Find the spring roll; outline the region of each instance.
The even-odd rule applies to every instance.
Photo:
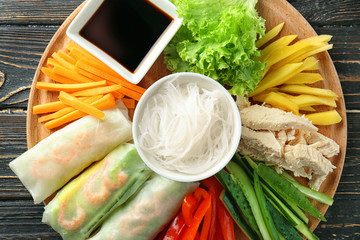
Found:
[[[186,183],[173,181],[156,174],[154,174],[144,185],[137,194],[132,197],[127,203],[119,207],[105,220],[100,229],[89,240],[121,240],[138,240],[153,239],[166,225],[176,214],[180,208],[183,199],[187,193],[194,191],[198,184],[189,182]]]
[[[153,172],[147,167],[138,154],[134,145],[129,143],[120,145],[102,160],[93,165],[59,191],[54,199],[46,206],[43,215],[43,222],[50,225],[56,231],[65,239],[78,240],[86,239],[92,231],[113,209],[127,201],[150,176]]]
[[[46,138],[11,162],[9,165],[12,170],[19,178],[24,185],[31,194],[35,203],[39,203],[43,201],[68,182],[72,178],[78,174],[92,163],[102,159],[112,150],[117,146],[132,139],[131,121],[129,119],[127,111],[124,105],[120,103],[119,105],[105,111],[105,120],[100,120],[92,116],[87,116],[80,119],[55,132]]]

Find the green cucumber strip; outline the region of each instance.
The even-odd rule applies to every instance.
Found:
[[[255,218],[252,212],[249,204],[243,192],[238,184],[234,182],[234,181],[231,177],[225,170],[222,170],[215,175],[216,177],[221,183],[224,187],[231,195],[247,222],[254,232],[255,232],[260,236],[262,235],[261,234],[256,222]]]
[[[314,217],[319,219],[326,222],[326,219],[319,211],[306,197],[306,196],[292,184],[286,180],[283,176],[278,174],[271,168],[261,163],[258,166],[259,174],[270,187],[281,196],[286,199],[295,203],[302,209]]]
[[[309,221],[308,217],[305,215],[304,211],[301,210],[297,205],[297,204],[291,201],[280,196],[279,196],[282,201],[284,201],[287,206],[298,216],[301,220],[307,224]]]
[[[251,209],[255,218],[257,224],[261,233],[263,239],[271,239],[271,236],[266,226],[265,221],[265,220],[262,215],[259,203],[256,196],[255,192],[250,179],[246,173],[245,170],[240,167],[240,166],[233,162],[229,162],[226,167],[229,171],[230,175],[233,179],[240,187],[249,203]]]
[[[334,201],[332,198],[325,194],[314,190],[301,184],[289,174],[287,172],[283,172],[282,175],[291,183],[297,188],[304,194],[309,198],[317,201],[324,204],[332,206],[330,205],[332,205]]]
[[[243,157],[252,168],[256,168],[258,166],[251,158],[247,156],[243,156]]]
[[[287,240],[304,240],[301,236],[288,221],[273,205],[270,201],[266,200],[266,205],[271,215],[276,228],[282,237]]]
[[[297,204],[292,201],[281,196],[278,197],[289,207],[291,211],[292,211],[303,221],[306,223],[310,222],[309,221],[309,220],[305,214],[297,205]],[[247,166],[249,169],[251,166],[252,170],[258,167],[258,166],[252,159],[247,156],[245,156],[241,159],[238,158],[237,161],[239,163],[243,166]],[[265,184],[261,182],[263,188],[267,188]],[[251,178],[252,177],[252,173],[250,173]],[[271,190],[267,189],[265,190],[269,190],[267,192]]]
[[[319,239],[314,233],[310,231],[306,224],[303,222],[302,222],[298,224],[299,225],[293,226],[307,238],[305,239],[312,240],[319,240]]]
[[[271,237],[271,239],[278,240],[279,240],[279,236],[276,228],[273,221],[272,217],[269,212],[266,201],[264,193],[262,189],[258,173],[258,169],[256,167],[254,170],[254,187],[256,196],[259,203],[261,212],[265,221],[268,231]]]
[[[290,224],[294,226],[300,223],[301,221],[295,214],[295,213],[290,210],[287,205],[282,202],[267,186],[263,185],[263,189],[268,199],[273,205],[273,206],[277,208],[280,213],[288,220]]]
[[[270,190],[267,186],[263,185],[263,189],[265,193],[268,198],[269,202],[271,202],[274,207],[286,218],[289,223],[305,236],[310,240],[314,240],[318,239],[309,229],[305,223],[300,219],[299,219],[297,215],[293,212]]]
[[[220,196],[220,200],[221,200],[228,211],[237,225],[245,234],[249,239],[258,239],[258,236],[252,229],[248,224],[246,220],[242,214],[241,216],[241,213],[234,199],[232,197],[230,192],[224,189],[221,194]]]

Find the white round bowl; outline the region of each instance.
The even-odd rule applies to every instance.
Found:
[[[133,119],[133,137],[135,145],[140,156],[147,165],[150,168],[155,172],[165,177],[176,181],[187,182],[198,181],[209,177],[215,174],[225,167],[234,155],[238,147],[241,135],[241,121],[239,111],[234,100],[227,90],[219,83],[211,78],[200,74],[187,72],[177,73],[166,76],[157,81],[147,89],[136,106]],[[140,147],[138,140],[140,137],[140,131],[138,126],[143,117],[144,109],[148,100],[152,98],[159,88],[167,81],[175,79],[182,83],[195,82],[200,87],[209,90],[219,90],[223,93],[224,99],[226,99],[229,111],[233,112],[233,121],[234,133],[231,139],[230,151],[222,158],[217,160],[215,164],[199,174],[186,173],[166,168],[157,161],[149,157],[149,154]],[[151,117],[150,115],[145,117]]]

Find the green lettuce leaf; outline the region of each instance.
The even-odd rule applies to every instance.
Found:
[[[253,59],[261,54],[255,46],[255,41],[265,33],[265,20],[259,16],[255,8],[257,0],[172,0],[177,8],[178,16],[183,19],[183,24],[172,40],[164,50],[165,58],[165,62],[169,70],[175,72],[184,72],[184,71],[201,73],[219,81],[222,85],[231,87],[230,93],[234,95],[241,95],[247,92],[252,92],[262,77],[261,73],[266,65]]]

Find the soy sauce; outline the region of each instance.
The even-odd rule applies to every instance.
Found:
[[[137,68],[159,38],[174,19],[147,0],[105,0],[90,19],[80,31],[80,35],[97,46],[113,58],[131,72],[135,72]]]

